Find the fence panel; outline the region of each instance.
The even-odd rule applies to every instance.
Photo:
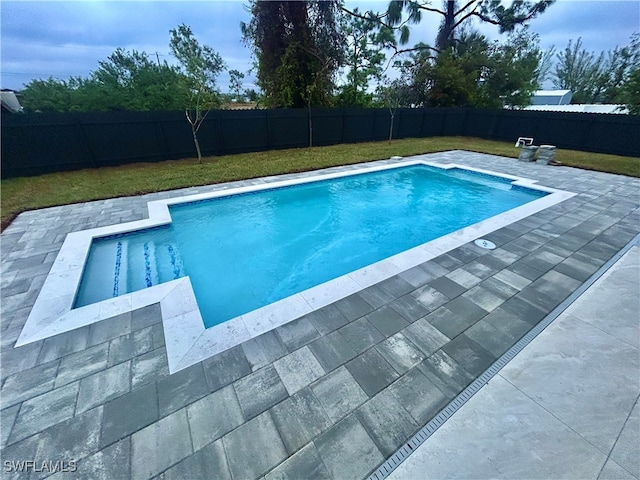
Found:
[[[182,112],[126,112],[47,114],[2,114],[2,178],[32,175],[65,170],[194,157],[195,153],[191,129]],[[551,144],[564,148],[640,157],[640,116],[454,108],[431,108],[427,109],[394,109],[393,138],[445,136],[469,136],[513,142],[520,136],[533,137],[536,144]],[[198,136],[203,155],[217,155],[273,149],[304,147],[309,145],[309,110],[279,109],[273,110],[211,111],[202,124]],[[385,108],[373,109],[312,109],[313,145],[323,145],[388,140],[392,112]]]

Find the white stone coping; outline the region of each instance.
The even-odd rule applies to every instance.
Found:
[[[265,183],[148,202],[149,218],[144,220],[91,229],[68,234],[38,296],[15,346],[21,346],[150,305],[160,302],[170,374],[176,372],[311,312],[373,285],[496,230],[572,197],[575,193],[535,185],[537,181],[454,164],[441,164],[420,160],[409,160],[403,162],[363,167],[337,172],[313,174],[303,178],[271,181]],[[548,195],[485,220],[405,251],[209,328],[205,328],[189,278],[185,277],[89,305],[72,309],[92,240],[96,238],[169,224],[172,220],[168,206],[233,195],[409,166],[425,165],[446,170],[457,168],[509,179],[512,184],[548,193]]]

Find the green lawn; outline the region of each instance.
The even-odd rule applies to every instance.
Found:
[[[19,212],[32,209],[123,196],[127,196],[192,186],[217,183],[278,174],[305,171],[326,167],[383,159],[396,155],[403,156],[458,149],[494,154],[517,159],[519,150],[509,143],[459,137],[438,137],[434,138],[393,140],[390,144],[386,141],[273,151],[204,158],[201,165],[194,159],[187,159],[154,163],[139,163],[116,167],[108,167],[1,180],[1,218],[3,230]],[[556,159],[567,165],[583,168],[640,177],[640,159],[636,158],[563,150],[557,150]]]

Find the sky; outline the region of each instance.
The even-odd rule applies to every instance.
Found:
[[[169,51],[169,30],[183,23],[191,27],[197,39],[220,53],[229,69],[236,69],[246,74],[242,88],[255,88],[255,73],[251,72],[252,64],[251,49],[242,42],[240,23],[250,21],[251,17],[243,0],[175,1],[149,1],[89,0],[69,2],[50,1],[14,1],[0,0],[0,87],[19,90],[32,79],[87,77],[98,67],[98,61],[104,60],[118,48],[142,51],[159,60],[174,63]],[[599,52],[628,44],[631,34],[640,30],[640,0],[558,0],[545,13],[530,22],[530,29],[540,35],[541,47],[563,49],[571,39],[576,40],[581,36],[583,45],[587,50]],[[433,44],[439,23],[439,16],[425,16],[422,23],[411,27],[410,45],[421,41]],[[380,0],[346,0],[347,7],[379,11],[386,10],[387,1]],[[482,25],[480,31],[491,38],[501,38],[494,26]],[[218,79],[219,90],[228,93],[228,75],[225,71]],[[433,0],[432,4],[437,6],[441,0]]]

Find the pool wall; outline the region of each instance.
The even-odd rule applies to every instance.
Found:
[[[498,229],[572,197],[575,193],[538,186],[536,181],[453,164],[444,165],[422,160],[393,160],[353,166],[347,170],[310,172],[303,178],[282,180],[278,177],[272,177],[259,184],[233,188],[223,188],[219,191],[148,202],[149,219],[76,232],[68,234],[38,296],[15,346],[20,346],[100,321],[156,303],[160,303],[170,374],[178,371],[375,284]],[[506,179],[515,186],[546,192],[547,195],[526,204],[395,255],[205,330],[189,277],[185,277],[89,305],[72,309],[92,241],[96,238],[165,225],[172,222],[168,206],[257,191],[414,165],[425,165],[447,170],[455,168]]]

